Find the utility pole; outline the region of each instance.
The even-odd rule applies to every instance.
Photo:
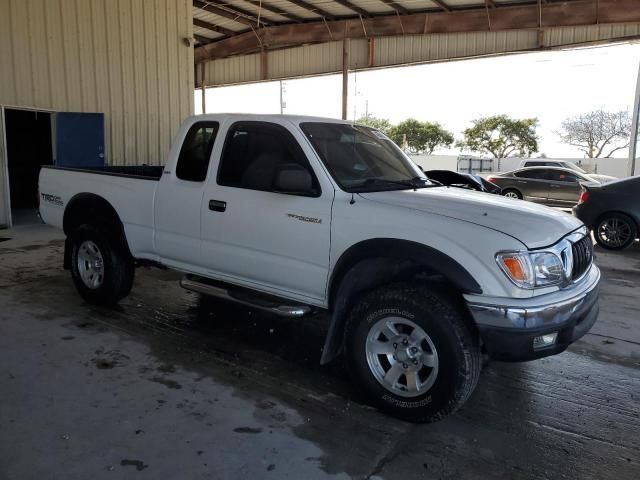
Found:
[[[205,63],[201,63],[201,102],[202,114],[206,114],[206,98],[205,77]]]
[[[353,112],[353,120],[355,121],[357,118],[357,111],[358,93],[359,93],[357,89],[357,74],[355,71],[353,75],[354,84],[353,105],[354,103]]]
[[[280,88],[279,89],[280,110],[280,114],[284,114],[284,107],[285,109],[286,105],[284,102],[284,96],[285,86],[282,80],[280,80],[279,83]]]

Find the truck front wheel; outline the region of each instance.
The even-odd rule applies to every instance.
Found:
[[[361,389],[373,405],[390,414],[409,421],[424,422],[436,421],[458,409],[472,393],[477,383],[481,367],[481,355],[478,337],[469,325],[463,309],[449,296],[417,283],[402,283],[377,289],[364,295],[352,309],[345,330],[345,347],[347,367],[353,380]]]
[[[71,271],[73,280],[77,290],[87,302],[102,305],[116,303],[130,292],[134,277],[134,264],[132,259],[116,241],[108,236],[102,229],[84,223],[71,234],[72,251],[71,256]]]

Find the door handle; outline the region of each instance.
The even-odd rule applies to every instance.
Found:
[[[560,188],[560,185],[550,184],[549,183],[549,187],[552,188]]]
[[[224,212],[226,209],[226,205],[227,205],[225,201],[211,200],[209,200],[209,209],[213,211],[220,212]]]

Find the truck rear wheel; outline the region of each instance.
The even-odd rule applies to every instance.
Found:
[[[71,235],[72,250],[71,257],[71,271],[73,280],[77,290],[87,302],[100,305],[113,304],[128,295],[132,287],[134,276],[134,265],[133,260],[115,240],[106,235],[104,231],[92,225],[84,224],[77,228]]]
[[[478,336],[471,328],[462,309],[448,296],[418,283],[402,283],[377,289],[363,296],[350,312],[345,331],[345,348],[347,368],[352,378],[373,405],[390,414],[409,421],[424,422],[436,421],[457,410],[469,398],[477,383],[481,368],[481,355]]]

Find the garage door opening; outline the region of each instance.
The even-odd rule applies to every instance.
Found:
[[[38,177],[40,169],[43,165],[53,165],[52,119],[54,114],[48,112],[14,109],[5,109],[6,156],[9,184],[9,194],[11,216],[13,225],[21,225],[40,222],[37,215],[38,201]]]

